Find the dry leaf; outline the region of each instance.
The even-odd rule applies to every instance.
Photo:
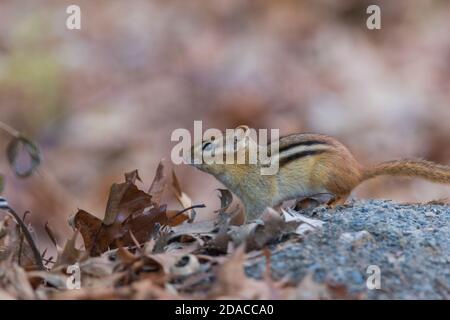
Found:
[[[166,214],[166,206],[158,206],[153,203],[150,195],[138,189],[133,182],[139,177],[136,170],[131,173],[126,174],[126,182],[121,184],[115,184],[112,186],[105,215],[103,221],[83,210],[79,210],[73,219],[73,225],[80,230],[85,244],[86,250],[93,256],[99,255],[110,248],[117,248],[118,241],[125,246],[133,245],[136,239],[140,244],[148,241],[153,233],[157,230],[157,226],[171,224],[175,225],[183,222],[186,218],[181,214],[175,217],[175,213]],[[135,240],[131,237],[130,232],[134,235]]]
[[[32,282],[36,280],[41,280],[45,281],[45,284],[55,288],[63,290],[67,289],[67,283],[68,275],[63,275],[65,274],[43,271],[32,271],[27,273],[28,279]]]
[[[182,190],[179,182],[177,177],[176,176],[175,171],[172,171],[172,189],[178,202],[182,205],[184,209],[186,209],[192,206],[192,201],[190,197],[185,193]],[[189,221],[192,222],[195,218],[196,214],[195,210],[191,209],[190,212],[189,217]]]
[[[128,265],[130,265],[139,260],[139,257],[136,256],[129,251],[125,248],[123,246],[119,246],[118,250],[117,251],[117,256],[119,257],[123,264]]]
[[[78,234],[78,230],[76,230],[70,239],[67,240],[63,249],[59,250],[57,259],[53,268],[54,269],[60,266],[72,265],[73,264],[78,261],[81,255],[81,254],[80,250],[76,249],[75,245]]]
[[[10,295],[7,291],[0,289],[0,300],[14,300],[15,298],[14,296]]]
[[[249,250],[261,249],[264,245],[273,240],[282,237],[283,232],[287,231],[287,225],[282,217],[272,208],[268,208],[262,215],[263,224],[257,224],[253,230],[252,229],[247,239],[247,245]]]
[[[133,299],[140,300],[156,299],[167,300],[183,299],[183,297],[179,295],[173,287],[169,285],[163,287],[154,283],[154,282],[149,279],[145,279],[140,281],[134,282],[131,286],[133,290],[134,294]]]
[[[134,290],[130,287],[112,288],[107,286],[105,287],[83,287],[77,290],[70,290],[62,292],[53,293],[52,298],[58,300],[103,300],[126,299],[132,299]]]
[[[36,265],[36,262],[33,251],[29,245],[28,241],[25,240],[23,235],[20,230],[15,220],[11,216],[7,215],[0,221],[0,261],[7,259],[9,259],[17,263],[21,266],[27,269],[34,269]]]
[[[29,281],[25,270],[15,263],[11,263],[10,261],[3,261],[0,265],[0,287],[16,298],[19,299],[27,299],[25,300],[35,299],[36,297],[35,293]]]
[[[152,201],[156,204],[159,205],[167,184],[167,179],[164,173],[164,166],[162,160],[158,165],[154,179],[152,183],[148,192],[152,197]]]
[[[318,283],[314,281],[312,273],[308,273],[302,280],[298,286],[289,294],[289,299],[302,300],[308,300],[331,299],[359,299],[364,298],[359,294],[351,295],[348,291],[346,286],[342,284]]]
[[[136,180],[142,182],[141,178],[139,177],[138,170],[133,170],[133,171],[126,173],[125,174],[125,178],[126,182],[132,182],[130,183],[135,184]]]
[[[111,188],[106,210],[104,219],[102,220],[103,224],[108,226],[117,222],[121,223],[134,214],[138,214],[143,212],[145,208],[153,206],[150,195],[138,189],[133,181],[127,181],[124,183],[118,184],[114,184]]]
[[[328,299],[331,297],[328,288],[326,284],[318,283],[313,280],[313,276],[311,273],[306,275],[297,287],[294,292],[290,295],[290,299],[301,300],[309,300]]]
[[[209,298],[228,299],[269,299],[271,295],[270,289],[265,282],[248,278],[244,273],[245,251],[244,246],[240,246],[231,256],[231,257],[220,266],[217,272],[217,280],[212,289]]]
[[[171,228],[174,233],[174,234],[178,235],[187,234],[199,234],[212,233],[216,228],[217,230],[217,219],[213,220],[209,220],[201,221],[190,224],[184,224],[174,227]]]
[[[96,217],[87,212],[83,210],[79,210],[75,215],[73,219],[73,226],[81,233],[84,243],[85,247],[88,252],[91,252],[95,246],[97,250],[94,252],[103,252],[107,250],[109,243],[105,245],[100,241],[101,239],[99,234],[102,227],[102,221]]]
[[[170,210],[172,211],[170,211],[166,211],[166,216],[168,220],[168,225],[172,227],[177,226],[190,219],[186,213],[179,214],[179,211]]]
[[[87,251],[93,256],[99,255],[109,249],[117,248],[119,242],[125,246],[134,245],[134,241],[130,234],[130,230],[138,242],[143,243],[149,240],[155,229],[155,225],[166,225],[168,222],[165,211],[166,211],[165,205],[158,208],[153,208],[141,214],[126,220],[122,223],[118,222],[108,226],[103,224],[99,219],[82,210],[77,213],[74,220],[75,225],[80,231],[83,237]]]
[[[287,210],[282,209],[283,216],[285,221],[289,223],[290,222],[298,222],[299,224],[298,228],[295,230],[296,234],[303,236],[312,231],[317,231],[315,230],[321,229],[324,223],[323,221],[317,219],[313,219],[303,215],[296,211],[288,207]]]
[[[89,275],[100,278],[100,277],[104,277],[108,276],[112,274],[117,264],[117,262],[112,261],[105,256],[99,257],[92,257],[80,263],[80,268],[82,272],[82,275]]]
[[[165,275],[170,275],[171,273],[171,269],[176,263],[182,255],[175,254],[171,253],[170,254],[166,253],[162,253],[160,254],[153,254],[147,255],[145,256],[146,264],[150,263],[151,264],[152,264],[163,271]]]

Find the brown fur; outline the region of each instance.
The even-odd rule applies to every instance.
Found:
[[[431,181],[443,183],[450,183],[450,167],[433,163],[425,160],[404,160],[384,162],[369,168],[363,168],[345,146],[335,139],[329,136],[318,134],[295,134],[279,138],[280,165],[278,174],[271,176],[261,176],[260,171],[260,165],[240,164],[206,164],[194,165],[199,169],[213,175],[223,183],[243,201],[248,218],[253,219],[259,216],[267,207],[276,206],[286,200],[311,196],[322,193],[333,193],[334,199],[328,203],[333,206],[340,204],[344,204],[352,190],[365,180],[381,175],[420,177]],[[201,153],[201,144],[195,146],[192,150]]]
[[[438,164],[424,160],[396,160],[381,163],[365,170],[361,181],[362,181],[381,175],[405,176],[422,178],[439,183],[450,183],[450,167],[448,166]]]

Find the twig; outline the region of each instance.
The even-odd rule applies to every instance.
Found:
[[[200,205],[194,205],[184,209],[177,213],[172,217],[168,220],[171,220],[175,218],[185,212],[192,209],[199,208],[203,208],[207,207],[203,204],[198,204]]]
[[[47,248],[46,247],[42,253],[41,252],[41,256],[43,260],[44,262],[45,260],[45,256],[47,252]]]
[[[55,261],[53,261],[53,256],[51,256],[47,259],[43,259],[43,260],[45,263],[45,265],[48,265],[49,263],[53,263],[54,265]]]
[[[24,236],[23,232],[21,233],[20,234],[19,239],[20,239],[19,243],[18,260],[18,264],[21,265],[21,259],[23,248]]]
[[[143,252],[140,246],[142,245],[138,242],[137,238],[136,238],[131,230],[129,230],[129,232],[130,236],[136,247],[138,251],[142,254],[143,254]]]
[[[26,239],[29,244],[34,256],[36,264],[40,270],[45,271],[46,269],[43,263],[41,255],[28,229],[22,220],[14,210],[8,206],[9,207],[2,207],[2,209],[11,214],[15,219],[18,224],[21,228],[22,232]]]
[[[57,248],[57,244],[55,236],[53,232],[50,228],[48,224],[48,220],[45,224],[45,230],[49,238],[55,247]]]
[[[24,236],[23,232],[21,233],[20,234],[20,240],[18,256],[18,264],[21,265],[22,259],[21,260],[23,249]],[[25,225],[26,218],[30,212],[28,210],[24,212],[22,219],[22,220]]]
[[[7,124],[1,121],[0,122],[0,129],[4,131],[10,135],[14,137],[18,137],[20,136],[20,132]]]
[[[24,212],[22,219],[22,220],[25,224],[27,216],[30,214],[30,211],[28,210]]]

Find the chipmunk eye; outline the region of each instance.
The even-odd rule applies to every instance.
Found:
[[[202,151],[208,151],[212,148],[212,144],[209,142],[205,142],[207,143],[204,143],[202,147]]]

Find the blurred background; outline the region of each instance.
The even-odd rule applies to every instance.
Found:
[[[80,207],[102,218],[111,183],[123,181],[123,172],[138,169],[144,182],[140,187],[148,189],[160,158],[166,158],[166,167],[170,169],[171,132],[178,127],[193,130],[193,120],[203,120],[203,127],[230,128],[243,124],[258,128],[279,128],[282,134],[305,131],[319,132],[335,136],[347,145],[364,164],[406,157],[420,157],[450,165],[450,2],[434,0],[363,1],[359,0],[264,1],[226,0],[129,0],[70,0],[0,0],[0,120],[27,134],[41,145],[44,164],[29,179],[19,179],[12,174],[4,155],[0,156],[0,172],[6,176],[4,195],[18,212],[29,210],[38,230],[47,220],[60,236],[68,232],[66,219]],[[353,198],[385,198],[397,201],[427,201],[450,196],[450,187],[417,180],[380,178],[361,185],[353,194]],[[206,203],[209,208],[198,210],[203,218],[219,207],[216,188],[221,185],[212,177],[190,167],[175,166],[183,190],[197,203]],[[366,29],[366,9],[371,3],[381,6],[382,30]],[[81,8],[82,30],[66,29],[67,5],[78,4]],[[180,208],[169,192],[164,196],[172,209]],[[0,132],[0,148],[5,149],[9,137]]]

